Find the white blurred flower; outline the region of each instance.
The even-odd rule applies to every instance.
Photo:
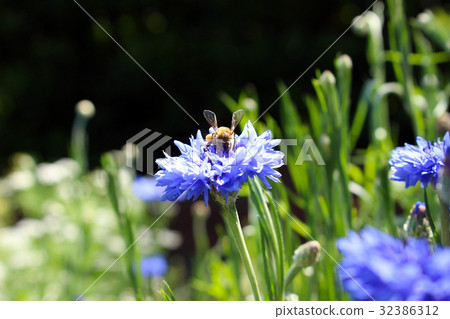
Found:
[[[122,254],[127,247],[125,247],[124,241],[122,237],[118,235],[113,235],[115,236],[110,236],[106,245],[106,248],[113,254],[118,256]]]
[[[11,268],[14,269],[22,269],[32,267],[38,267],[42,266],[48,257],[46,253],[42,251],[30,250],[17,250],[11,255],[8,261]]]
[[[8,251],[21,250],[28,250],[30,246],[30,238],[27,234],[23,232],[21,228],[17,227],[6,227],[0,230],[0,246],[4,249]]]
[[[148,229],[148,230],[144,227],[138,230],[138,234],[144,234],[140,237],[139,242],[140,246],[145,248],[148,255],[156,247],[172,250],[176,249],[180,247],[183,241],[182,235],[178,232],[173,230],[167,229],[158,229],[160,230],[152,229]]]
[[[167,229],[160,229],[156,234],[156,240],[159,245],[163,248],[167,249],[172,250],[179,248],[183,241],[182,235],[179,232]]]
[[[36,171],[36,175],[39,182],[44,185],[53,185],[58,183],[65,179],[74,178],[80,173],[81,169],[79,165],[75,160],[65,158],[57,161],[53,163],[42,163],[37,166]]]
[[[17,171],[13,172],[7,176],[7,184],[11,190],[16,191],[24,190],[29,188],[33,186],[35,183],[35,179],[31,171],[24,170],[22,171]]]
[[[47,214],[43,219],[44,224],[46,225],[47,231],[51,234],[58,234],[59,230],[62,228],[65,221],[65,219],[64,215],[52,214]]]
[[[97,188],[105,191],[102,193],[106,193],[106,189],[108,181],[107,175],[105,171],[103,170],[97,169],[93,171],[92,171],[90,175],[91,180],[93,185]]]
[[[117,220],[115,219],[115,215],[114,211],[110,208],[99,207],[95,211],[96,215],[91,218],[85,218],[85,221],[93,226],[91,229],[91,235],[94,241],[100,243],[110,242],[109,241],[111,237],[117,230]]]
[[[81,234],[81,232],[79,228],[76,224],[72,223],[66,223],[61,230],[61,234],[63,238],[64,239],[70,242],[75,242],[80,238]]]
[[[27,236],[31,239],[38,238],[42,238],[47,232],[47,228],[44,222],[41,220],[29,218],[28,218],[20,220],[17,225],[13,227],[15,227],[26,236]]]
[[[49,200],[48,200],[44,202],[42,206],[42,211],[47,215],[60,216],[65,215],[66,211],[65,207],[60,203],[55,201]]]
[[[79,184],[78,184],[73,181],[68,181],[68,180],[57,184],[55,187],[56,187],[56,191],[58,195],[61,199],[65,201],[69,201],[80,196],[83,191],[86,191],[87,185],[82,185],[85,187],[80,189]]]

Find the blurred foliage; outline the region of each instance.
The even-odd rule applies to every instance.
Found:
[[[108,177],[104,171],[96,170],[84,175],[80,175],[80,166],[73,159],[62,159],[52,163],[36,163],[28,154],[17,154],[14,158],[14,169],[6,176],[0,180],[0,211],[2,226],[0,230],[0,280],[1,284],[0,299],[5,300],[74,300],[130,245],[122,239],[119,225],[115,219],[107,191]],[[129,169],[121,168],[118,174],[121,187],[122,201],[127,200],[128,214],[135,231],[141,233],[157,218],[158,206],[146,207],[132,192],[133,175]],[[143,256],[167,250],[176,249],[180,243],[179,234],[164,228],[177,210],[172,208],[164,217],[158,221],[158,226],[147,232],[139,242]],[[116,292],[120,292],[120,298],[133,298],[133,292],[128,285],[127,276],[120,267],[112,267],[105,276],[106,282],[98,282],[94,299],[110,300],[119,298]],[[169,206],[162,204],[162,209]]]

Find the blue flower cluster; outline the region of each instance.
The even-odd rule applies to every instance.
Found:
[[[356,300],[369,300],[373,298],[378,301],[397,301],[410,300],[433,301],[450,300],[450,248],[438,248],[432,253],[428,244],[427,240],[409,239],[407,243],[379,231],[371,227],[366,227],[358,234],[352,231],[348,237],[339,239],[337,245],[344,258],[340,264],[343,268],[338,268],[344,287]]]
[[[193,198],[195,201],[202,193],[206,206],[208,202],[208,193],[212,188],[226,198],[230,193],[238,191],[249,178],[259,177],[267,187],[271,188],[267,178],[277,182],[281,174],[275,170],[283,165],[284,153],[272,149],[279,144],[281,140],[273,140],[270,130],[258,136],[250,120],[246,125],[241,135],[236,137],[236,149],[220,155],[215,152],[214,145],[208,147],[199,130],[196,137],[190,137],[190,145],[175,141],[176,146],[180,149],[181,155],[177,157],[171,157],[166,154],[166,158],[155,160],[162,169],[155,175],[157,182],[157,186],[164,186],[165,190],[161,200],[173,201],[186,192],[187,199]]]
[[[407,144],[403,147],[398,147],[393,150],[389,163],[394,174],[392,175],[391,179],[397,181],[404,181],[406,188],[416,185],[419,180],[422,187],[426,187],[430,181],[434,184],[436,184],[438,180],[438,174],[439,170],[444,164],[444,155],[450,145],[450,135],[447,131],[442,142],[438,137],[437,142],[429,142],[418,136],[416,140],[417,146]]]

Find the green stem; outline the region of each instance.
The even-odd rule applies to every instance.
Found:
[[[448,204],[441,202],[440,216],[441,220],[441,242],[443,246],[450,246],[450,232],[449,227],[450,223],[449,218],[449,209]]]
[[[439,243],[439,237],[436,230],[432,216],[427,194],[427,189],[425,186],[424,191],[424,196],[426,208],[426,213],[428,221],[434,237],[436,243]]]
[[[302,268],[294,264],[290,268],[287,275],[286,276],[284,283],[285,287],[287,287],[301,270]]]
[[[227,226],[232,233],[240,255],[243,262],[250,282],[254,297],[255,301],[261,301],[261,297],[256,278],[255,272],[253,268],[248,250],[246,246],[241,226],[235,204],[233,203],[230,197],[227,205],[221,205],[223,210],[223,214],[222,215]]]
[[[71,157],[79,164],[81,169],[81,173],[85,173],[88,169],[88,146],[87,125],[89,120],[90,119],[78,113],[77,113],[73,124],[71,137],[70,152]]]
[[[107,185],[109,198],[114,211],[116,215],[121,233],[124,241],[127,247],[130,247],[130,251],[126,257],[126,267],[130,280],[130,282],[135,293],[136,300],[141,301],[142,299],[141,288],[140,259],[134,244],[135,241],[131,221],[129,218],[127,210],[124,205],[120,205],[119,201],[121,197],[121,193],[118,178],[118,164],[115,159],[111,154],[108,153],[102,156],[102,166],[107,174],[109,180]],[[135,264],[135,269],[133,269],[133,264]]]

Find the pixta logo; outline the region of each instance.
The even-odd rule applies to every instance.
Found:
[[[169,136],[163,135],[158,132],[152,132],[150,129],[146,128],[127,140],[126,145],[126,166],[137,169],[136,170],[149,175],[154,175],[156,169],[155,165],[155,153],[158,152],[162,153],[162,148],[173,139]],[[169,155],[171,155],[171,146],[169,145],[163,150]],[[163,157],[159,153],[156,157]]]

